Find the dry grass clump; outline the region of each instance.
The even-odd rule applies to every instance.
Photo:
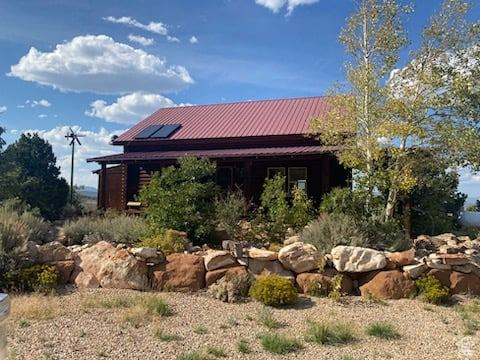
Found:
[[[65,308],[61,306],[59,297],[51,296],[46,296],[38,294],[31,294],[33,295],[17,296],[12,296],[11,301],[11,311],[10,320],[50,320],[62,315],[65,311]]]

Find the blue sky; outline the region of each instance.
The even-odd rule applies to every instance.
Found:
[[[0,124],[8,129],[6,140],[11,143],[24,130],[38,130],[53,145],[65,176],[69,176],[68,149],[64,136],[67,126],[74,126],[87,135],[78,154],[77,184],[96,185],[96,177],[90,173],[96,165],[83,162],[88,157],[121,151],[108,145],[109,136],[126,129],[145,115],[162,106],[227,102],[242,100],[307,96],[324,94],[334,82],[344,78],[342,65],[346,58],[337,38],[346,18],[353,10],[353,1],[301,0],[226,0],[181,1],[177,0],[125,1],[67,1],[53,0],[33,1],[3,0],[0,4],[2,19],[0,23],[0,101]],[[434,9],[440,4],[440,0],[414,1],[415,11],[406,24],[414,47],[419,39],[419,33]],[[462,189],[473,196],[480,197],[480,176],[465,174],[462,180]],[[106,68],[112,69],[110,74],[95,72]],[[407,62],[407,50],[402,61]],[[474,16],[480,16],[478,7]]]

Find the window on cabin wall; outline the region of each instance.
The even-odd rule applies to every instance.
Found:
[[[307,192],[307,168],[305,167],[289,167],[288,170],[288,189],[289,193],[292,191],[295,186]]]

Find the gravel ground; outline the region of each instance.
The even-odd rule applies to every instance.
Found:
[[[347,297],[339,304],[329,299],[302,297],[294,309],[273,309],[274,318],[285,325],[276,331],[298,339],[303,345],[302,349],[286,355],[272,355],[261,348],[257,335],[268,330],[256,320],[261,304],[252,301],[244,304],[227,304],[211,299],[204,293],[190,295],[175,293],[149,294],[125,290],[103,290],[75,291],[55,297],[27,296],[14,297],[12,301],[12,313],[7,325],[9,359],[149,359],[176,359],[181,352],[204,349],[209,346],[223,347],[228,359],[376,359],[458,359],[456,344],[464,335],[464,325],[457,311],[452,308],[427,305],[416,300],[396,300],[383,304],[367,302],[357,297]],[[326,319],[350,322],[357,335],[357,341],[349,345],[325,346],[304,342],[303,334],[307,326],[307,319],[317,321]],[[174,310],[174,315],[167,317],[146,314],[141,306],[108,308],[97,306],[103,300],[136,299],[150,296],[163,297]],[[378,339],[365,334],[365,325],[375,321],[386,321],[391,323],[402,336],[397,340]],[[180,335],[180,340],[164,342],[154,335],[159,328],[167,333]],[[254,352],[242,355],[237,349],[237,342],[241,339],[246,339]],[[480,358],[480,337],[477,333],[472,337],[477,346],[474,359]],[[204,327],[208,333],[198,335],[194,330],[200,326]]]

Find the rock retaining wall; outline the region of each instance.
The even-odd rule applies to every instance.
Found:
[[[455,294],[480,295],[480,241],[448,234],[433,237],[421,236],[414,240],[413,248],[403,252],[391,253],[365,248],[346,246],[337,246],[326,256],[319,253],[314,246],[290,239],[278,253],[258,248],[242,248],[240,244],[228,241],[223,244],[224,250],[202,250],[189,254],[173,254],[166,257],[162,252],[152,248],[134,248],[123,245],[113,245],[104,241],[91,245],[66,247],[56,241],[40,246],[32,243],[28,244],[29,257],[37,263],[54,265],[60,273],[62,284],[72,283],[81,288],[119,288],[124,289],[193,292],[212,285],[227,274],[248,274],[253,277],[274,274],[288,278],[297,285],[300,292],[305,292],[312,281],[328,287],[335,275],[342,274],[341,291],[346,294],[371,295],[386,299],[408,298],[415,290],[414,280],[426,274],[436,277]],[[318,267],[325,264],[325,268],[319,273]]]

